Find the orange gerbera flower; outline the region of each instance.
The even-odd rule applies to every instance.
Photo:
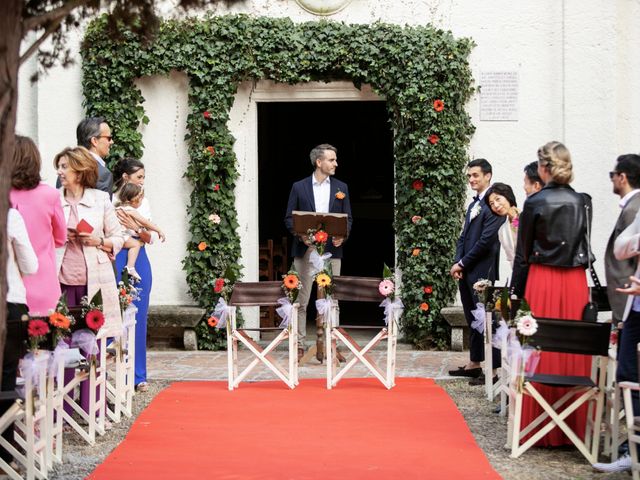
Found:
[[[429,309],[430,308],[428,303],[424,302],[420,304],[420,309],[423,311],[428,311]]]
[[[421,251],[419,248],[414,248],[412,251],[412,256],[414,256],[414,257],[419,255]]]
[[[429,142],[434,145],[438,143],[439,141],[439,136],[435,134],[433,134],[429,136],[428,139]]]
[[[443,101],[438,99],[433,102],[433,107],[435,111],[440,112],[444,109],[444,103]]]
[[[199,243],[197,247],[199,251],[204,251],[207,247],[207,243],[203,241]]]
[[[433,287],[429,285],[423,288],[424,293],[427,294],[431,294],[433,291]]]
[[[49,317],[49,321],[52,326],[63,329],[68,329],[70,325],[70,319],[64,315],[58,312],[53,312]]]
[[[339,191],[335,194],[335,198],[336,198],[340,200],[344,199],[346,196],[344,192],[340,191]]]
[[[316,283],[317,281],[318,286],[323,288],[329,286],[331,283],[331,278],[328,274],[324,273],[320,273],[316,278]]]
[[[322,230],[318,230],[314,235],[315,241],[319,243],[323,243],[327,242],[328,238],[328,234],[324,231]]]
[[[286,288],[290,290],[292,290],[298,288],[299,282],[299,280],[297,276],[292,274],[289,274],[284,277],[283,282]]]
[[[209,326],[213,328],[217,326],[219,319],[213,316],[212,316],[208,318],[207,322]]]

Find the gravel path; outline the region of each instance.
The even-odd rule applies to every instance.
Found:
[[[464,416],[476,440],[498,473],[506,480],[528,478],[539,480],[589,479],[608,480],[627,480],[631,477],[627,473],[601,474],[593,471],[584,458],[574,449],[532,449],[518,459],[510,459],[508,451],[504,447],[506,436],[506,420],[493,412],[493,405],[488,403],[484,397],[482,387],[471,387],[464,381],[439,381],[453,399]],[[149,391],[134,397],[134,417],[113,425],[112,429],[105,435],[97,438],[96,445],[88,446],[79,436],[72,434],[65,434],[63,451],[64,463],[57,466],[50,476],[50,480],[82,480],[96,468],[125,436],[136,417],[150,402],[156,394],[169,385],[170,381],[151,381]]]

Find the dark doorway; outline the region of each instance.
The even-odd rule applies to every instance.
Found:
[[[272,102],[258,103],[259,206],[259,237],[261,245],[266,245],[269,239],[278,245],[285,236],[291,245],[291,238],[283,223],[288,198],[292,183],[312,174],[309,152],[315,146],[322,143],[333,144],[338,150],[338,166],[335,177],[348,183],[354,220],[350,237],[345,244],[341,275],[378,276],[382,274],[383,263],[393,267],[395,258],[393,220],[394,176],[393,137],[384,101],[350,102]],[[341,305],[341,317],[350,319],[348,323],[361,324],[382,321],[382,310],[375,304],[366,309],[365,304],[354,306]],[[313,322],[314,315],[311,308],[308,313],[308,322]],[[289,257],[287,267],[293,261]]]

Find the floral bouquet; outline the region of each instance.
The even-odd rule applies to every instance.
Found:
[[[324,269],[320,271],[315,275],[314,279],[318,286],[325,296],[330,296],[334,288],[332,267],[330,262],[327,262]]]
[[[298,273],[294,270],[289,270],[286,275],[283,275],[283,279],[282,288],[286,296],[278,299],[278,303],[280,306],[276,309],[276,313],[283,319],[279,326],[283,328],[289,326],[291,316],[293,309],[293,304],[297,298],[302,285]]]
[[[289,270],[286,275],[283,275],[283,281],[282,288],[286,296],[292,304],[295,302],[302,286],[298,273],[294,270]]]
[[[394,318],[400,318],[403,312],[404,306],[400,298],[396,296],[396,289],[394,279],[394,275],[391,269],[385,264],[383,266],[383,277],[378,286],[378,290],[381,295],[385,297],[385,300],[379,305],[384,308],[384,309],[385,319],[384,317],[385,325],[389,326],[389,321],[392,317],[392,313],[397,310],[397,312]]]
[[[509,362],[512,372],[511,378],[518,383],[516,385],[518,391],[522,391],[525,376],[534,374],[540,359],[540,351],[528,345],[528,339],[538,331],[538,325],[536,319],[530,315],[526,315],[518,318],[515,329],[518,334],[513,336],[509,339],[509,345],[510,357]]]
[[[227,304],[231,295],[236,279],[235,273],[229,265],[225,271],[224,275],[215,279],[213,287],[214,293],[219,296],[218,300],[212,312],[207,319],[207,325],[212,329],[221,329],[227,326],[227,318],[230,308]]]
[[[29,349],[32,353],[36,353],[38,350],[41,342],[45,340],[47,335],[50,333],[50,329],[48,323],[44,320],[37,318],[29,320],[27,328],[28,335],[29,341]]]
[[[105,318],[103,312],[103,303],[101,290],[98,290],[96,294],[89,301],[88,297],[81,298],[82,316],[87,327],[94,332],[97,333],[99,330],[105,323]]]
[[[71,315],[66,298],[66,293],[63,293],[60,297],[58,301],[54,312],[51,313],[48,318],[48,322],[50,326],[52,334],[52,345],[54,349],[61,340],[71,335],[71,328],[75,323],[75,318]]]
[[[118,293],[120,308],[123,313],[133,302],[139,299],[140,287],[135,287],[126,267],[122,269],[121,279],[118,283]]]
[[[310,246],[315,248],[319,255],[323,255],[328,241],[329,236],[321,225],[321,228],[315,229],[309,229],[307,232],[308,239]]]

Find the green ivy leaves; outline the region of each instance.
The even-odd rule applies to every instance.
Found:
[[[404,335],[416,344],[424,344],[425,337],[440,338],[444,331],[438,312],[454,295],[455,287],[448,274],[460,229],[465,185],[462,173],[467,160],[466,147],[474,129],[464,108],[474,86],[467,59],[473,45],[469,39],[456,39],[449,33],[428,26],[405,27],[380,23],[355,25],[326,21],[295,23],[288,19],[231,15],[164,22],[155,41],[145,47],[131,32],[123,32],[122,41],[112,42],[104,33],[105,17],[95,20],[88,29],[82,46],[84,103],[88,113],[105,116],[113,127],[116,143],[111,151],[114,158],[126,155],[141,157],[143,146],[138,127],[149,120],[144,115],[143,98],[133,81],[140,76],[170,73],[173,69],[185,72],[189,78],[189,114],[186,126],[190,163],[185,174],[193,186],[188,211],[191,236],[183,263],[191,295],[203,306],[211,309],[217,300],[212,284],[229,266],[239,275],[240,243],[234,192],[238,171],[227,119],[239,81],[267,79],[292,84],[318,80],[325,81],[351,79],[355,85],[370,84],[375,92],[386,99],[394,135],[394,151],[396,166],[396,201],[394,226],[396,231],[398,267],[402,272],[402,298],[406,308],[403,320]],[[200,347],[219,348],[225,344],[221,335],[199,327]],[[434,109],[434,100],[443,100],[445,107],[441,112]],[[424,187],[418,192],[411,187],[415,180],[422,180]],[[220,216],[220,223],[212,223],[208,218],[214,213]],[[197,247],[203,240],[208,246],[201,252]],[[429,135],[438,135],[437,143],[429,142]],[[423,217],[418,223],[410,220],[414,215]],[[415,248],[420,248],[420,255],[412,255]]]

